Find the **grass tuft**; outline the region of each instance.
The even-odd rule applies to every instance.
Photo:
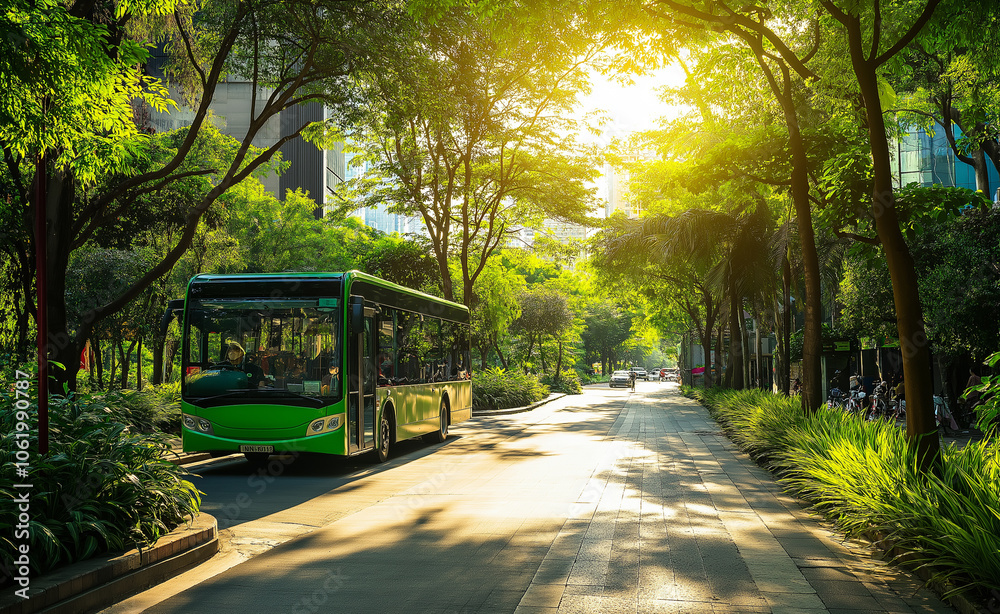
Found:
[[[834,521],[847,535],[875,538],[893,547],[899,561],[929,571],[934,581],[943,581],[952,587],[948,594],[972,591],[981,595],[1000,589],[1000,445],[986,440],[974,442],[960,449],[953,444],[943,446],[939,471],[930,474],[919,470],[916,455],[898,426],[882,421],[869,422],[839,410],[824,408],[807,417],[799,401],[757,390],[739,392],[715,389],[688,392],[704,404],[738,446],[775,473],[782,484],[793,494],[811,503],[824,516]]]

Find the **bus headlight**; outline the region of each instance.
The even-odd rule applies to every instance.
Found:
[[[327,416],[312,421],[308,424],[306,435],[316,435],[330,432],[339,429],[343,423],[343,415],[336,415],[334,416]]]
[[[190,430],[208,434],[213,434],[213,428],[209,420],[200,417],[184,414],[182,416],[182,422],[185,428]]]

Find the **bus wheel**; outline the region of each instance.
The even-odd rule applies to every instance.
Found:
[[[382,411],[379,428],[379,440],[376,450],[377,462],[382,463],[388,459],[392,436],[391,429],[390,410],[385,409]]]
[[[448,438],[448,415],[446,402],[442,401],[439,414],[439,429],[429,436],[430,440],[434,443],[442,443]]]

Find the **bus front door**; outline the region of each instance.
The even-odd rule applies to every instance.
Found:
[[[375,304],[362,301],[361,297],[351,296],[352,310],[357,309],[361,317],[351,317],[351,334],[348,412],[348,454],[355,453],[373,449],[375,444],[375,418],[376,388],[377,384],[375,358]]]

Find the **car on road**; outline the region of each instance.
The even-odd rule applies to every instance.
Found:
[[[640,379],[648,381],[649,377],[647,371],[642,367],[633,367],[629,370],[636,374],[636,379]]]
[[[628,371],[620,370],[613,372],[609,380],[609,387],[631,387],[631,379]]]

